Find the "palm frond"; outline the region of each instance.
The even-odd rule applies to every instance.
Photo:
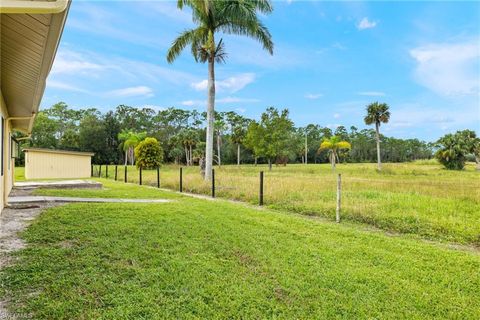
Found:
[[[173,42],[167,53],[167,59],[168,63],[172,63],[181,53],[186,46],[193,43],[194,42],[198,41],[199,30],[197,29],[189,29],[191,30],[186,30],[179,35]]]

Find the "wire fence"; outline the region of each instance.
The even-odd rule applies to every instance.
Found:
[[[294,199],[304,201],[299,196],[294,194],[292,188],[298,188],[298,186],[292,186],[291,176],[270,176],[263,171],[246,174],[238,172],[234,173],[213,169],[211,181],[205,181],[201,175],[198,167],[169,166],[166,170],[160,167],[152,169],[144,169],[133,166],[115,165],[92,165],[91,173],[92,177],[111,179],[116,181],[169,189],[177,191],[228,199],[242,201],[262,206],[266,204],[283,208]],[[337,183],[337,193],[333,190],[324,203],[328,205],[328,210],[336,215],[336,220],[340,221],[341,186]],[[335,181],[331,181],[330,185],[335,186]]]
[[[462,173],[463,180],[459,180],[458,174],[438,170],[438,168],[413,164],[386,164],[381,172],[375,170],[374,165],[366,164],[339,166],[335,171],[329,166],[308,166],[294,165],[285,167],[279,166],[270,171],[264,166],[215,166],[212,181],[204,181],[198,166],[184,166],[166,165],[159,168],[138,170],[135,166],[113,165],[92,165],[92,176],[132,183],[214,197],[240,201],[256,205],[266,205],[271,208],[315,216],[323,216],[333,220],[348,220],[361,222],[397,232],[417,233],[428,236],[449,237],[466,241],[478,237],[478,205],[479,193],[471,190],[480,190],[478,179],[474,172]]]

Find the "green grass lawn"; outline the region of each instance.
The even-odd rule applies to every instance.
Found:
[[[467,244],[480,247],[480,172],[476,172],[473,164],[469,164],[465,171],[453,171],[445,170],[433,161],[419,161],[414,163],[384,164],[382,172],[376,172],[376,164],[343,164],[338,166],[337,173],[342,173],[343,184],[342,219],[366,224],[390,231],[421,236],[428,239]],[[258,198],[259,170],[265,170],[265,202],[268,207],[310,215],[321,216],[334,221],[336,201],[336,177],[328,164],[302,166],[297,164],[284,167],[274,167],[270,173],[266,166],[224,166],[216,169],[217,196],[257,204]],[[209,195],[211,186],[202,181],[197,167],[184,168],[184,191]],[[179,180],[179,166],[168,165],[161,168],[161,183],[162,187],[178,190]],[[156,185],[156,170],[143,170],[143,184]],[[128,171],[128,182],[138,183],[139,174],[136,168],[129,166]],[[38,190],[39,194],[73,195],[74,191],[52,191]],[[118,166],[118,180],[124,180],[124,167]],[[114,166],[109,166],[109,180],[114,179]],[[106,177],[105,166],[102,166],[102,177]]]
[[[183,319],[246,318],[250,319],[277,318],[341,318],[480,319],[480,256],[478,252],[461,250],[400,236],[389,236],[381,232],[368,231],[356,224],[339,224],[268,209],[260,210],[222,201],[213,202],[174,195],[175,202],[160,204],[73,204],[46,210],[21,236],[29,243],[27,248],[16,253],[16,264],[1,271],[1,294],[10,296],[12,311],[29,314],[36,319],[129,319],[178,318]],[[131,185],[124,191],[125,184],[109,182],[104,191],[98,191],[102,196],[173,197],[169,192]],[[80,195],[88,194],[86,190],[73,190]]]

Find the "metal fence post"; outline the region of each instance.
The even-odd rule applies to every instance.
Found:
[[[260,173],[260,182],[259,199],[259,205],[262,206],[263,206],[264,202],[264,173],[262,170]]]
[[[140,165],[139,170],[139,185],[142,185],[142,168]]]
[[[100,179],[101,175],[101,169],[102,165],[100,163],[99,168],[99,172],[98,176]]]
[[[106,177],[108,180],[108,164],[106,164]]]
[[[183,192],[183,169],[184,168],[180,167],[180,172],[179,170],[180,175],[179,186],[179,191],[182,192]]]
[[[93,164],[91,164],[91,177],[93,177]]]
[[[126,184],[127,180],[127,166],[125,166],[124,177],[124,181]]]
[[[158,165],[157,170],[157,188],[160,188],[160,168]]]
[[[117,181],[118,171],[118,165],[115,165],[115,181]]]
[[[212,169],[211,186],[211,190],[212,188],[211,192],[212,198],[215,198],[215,169]]]
[[[341,202],[341,174],[338,174],[337,183],[337,190],[336,209],[336,222],[339,223],[340,221]]]

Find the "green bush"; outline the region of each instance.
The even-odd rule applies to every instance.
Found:
[[[146,138],[138,144],[135,149],[136,165],[139,168],[148,169],[152,169],[160,166],[163,161],[163,151],[158,141],[154,138]]]
[[[464,130],[462,131],[458,131],[453,134],[448,134],[440,138],[437,142],[438,149],[435,156],[447,169],[454,170],[462,170],[464,167],[467,159],[467,155],[472,154],[477,154],[480,146],[480,139],[478,139],[475,132],[471,130]]]
[[[456,152],[452,150],[438,150],[435,155],[438,160],[441,164],[445,166],[446,169],[453,170],[461,170],[464,168],[466,159],[464,155],[458,152]]]

